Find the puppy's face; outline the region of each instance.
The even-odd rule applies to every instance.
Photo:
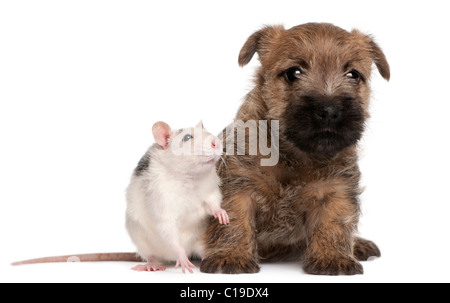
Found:
[[[304,152],[333,156],[347,148],[356,144],[362,135],[365,120],[368,116],[368,104],[370,92],[369,81],[373,62],[384,78],[389,79],[389,66],[383,53],[370,37],[355,31],[349,32],[329,24],[306,24],[287,30],[281,27],[267,27],[257,32],[250,37],[241,51],[239,61],[240,65],[247,64],[256,51],[262,64],[258,76],[258,84],[262,86],[261,95],[267,109],[266,119],[280,119],[280,130],[284,138]]]

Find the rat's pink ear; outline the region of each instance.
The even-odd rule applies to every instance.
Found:
[[[154,124],[152,128],[153,135],[156,142],[158,144],[164,148],[165,150],[168,146],[168,139],[170,138],[171,134],[171,129],[169,125],[167,123],[159,121]]]
[[[204,129],[203,123],[200,119],[199,123],[194,127],[196,128],[200,128]]]

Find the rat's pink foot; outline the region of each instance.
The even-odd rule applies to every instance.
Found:
[[[193,272],[192,268],[196,268],[196,266],[190,262],[189,258],[185,255],[187,254],[181,254],[183,255],[179,255],[175,268],[176,269],[181,266],[182,270],[183,273],[185,273],[186,268],[190,273],[194,273]]]
[[[138,265],[132,268],[132,270],[137,271],[163,271],[167,268],[158,264],[150,263],[148,263],[143,265]]]
[[[132,268],[132,270],[137,271],[163,271],[167,268],[165,267],[160,265],[158,262],[157,258],[153,256],[151,256],[147,259],[147,263],[142,265],[138,265]]]
[[[229,224],[230,222],[227,212],[223,209],[220,209],[214,212],[214,217],[219,219],[219,223],[222,224]]]

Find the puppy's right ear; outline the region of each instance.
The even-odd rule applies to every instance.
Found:
[[[260,60],[268,50],[268,46],[270,45],[270,42],[279,37],[282,32],[286,30],[284,28],[281,24],[276,26],[266,26],[260,30],[251,35],[246,42],[242,48],[239,55],[238,63],[242,67],[249,63],[256,51],[257,52]]]
[[[165,149],[168,147],[169,143],[168,141],[171,135],[171,129],[169,125],[167,123],[159,121],[154,124],[152,128],[152,132],[156,143],[163,147]]]

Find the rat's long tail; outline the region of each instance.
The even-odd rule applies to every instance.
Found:
[[[66,262],[86,262],[109,261],[120,261],[139,262],[143,261],[141,257],[136,253],[94,253],[92,254],[84,254],[72,255],[58,256],[39,258],[21,261],[12,263],[11,265],[19,265],[30,264],[43,263]]]

